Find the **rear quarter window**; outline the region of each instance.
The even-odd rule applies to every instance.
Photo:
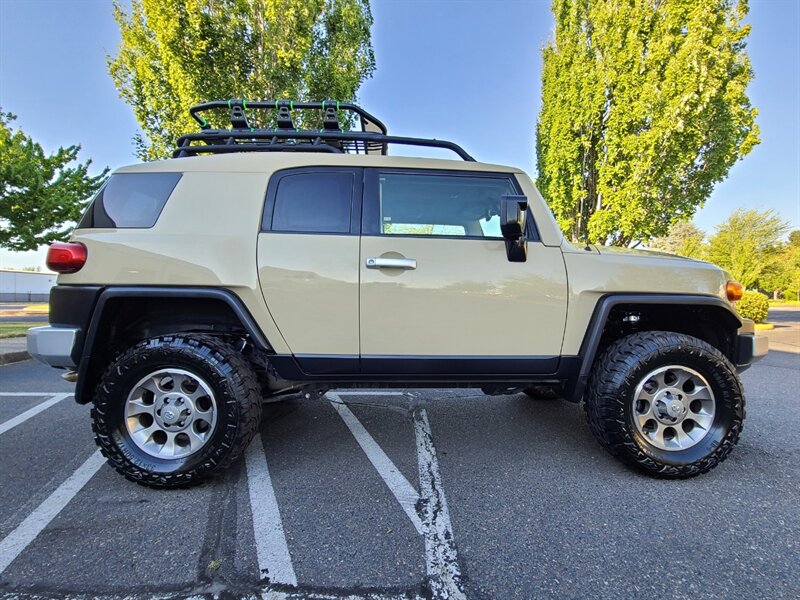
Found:
[[[112,175],[97,195],[79,223],[78,228],[149,228],[155,225],[168,199],[181,177],[182,173],[121,173]]]

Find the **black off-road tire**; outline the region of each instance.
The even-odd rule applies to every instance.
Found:
[[[593,368],[585,400],[585,408],[590,429],[598,441],[613,455],[629,466],[657,478],[680,479],[690,478],[709,471],[725,460],[739,439],[745,415],[745,403],[743,387],[734,367],[720,351],[703,341],[688,335],[659,331],[632,334],[615,342],[599,357]],[[707,434],[695,446],[679,450],[665,450],[648,443],[633,422],[633,398],[637,385],[650,372],[666,365],[683,365],[699,373],[709,382],[715,398],[715,414]]]
[[[229,345],[213,336],[196,334],[158,336],[138,343],[116,358],[105,372],[95,392],[91,417],[96,442],[111,466],[128,479],[144,486],[156,488],[183,488],[198,484],[225,470],[242,454],[258,430],[261,416],[261,396],[258,380],[251,366]],[[141,378],[154,371],[168,367],[177,368],[197,374],[213,389],[217,406],[217,421],[210,438],[197,452],[183,458],[163,459],[149,455],[134,443],[125,425],[124,407],[129,393]]]
[[[534,385],[525,389],[524,392],[529,398],[539,401],[551,401],[558,400],[562,397],[560,387],[553,385]]]

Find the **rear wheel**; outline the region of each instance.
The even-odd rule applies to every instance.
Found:
[[[694,337],[670,332],[643,332],[626,337],[612,344],[595,363],[587,393],[586,408],[589,425],[596,438],[616,457],[639,470],[656,477],[687,478],[709,471],[725,459],[738,441],[745,414],[743,388],[733,366],[717,349]]]
[[[92,416],[95,439],[112,466],[127,478],[143,485],[163,488],[184,487],[200,483],[223,470],[239,457],[257,431],[261,413],[261,398],[257,379],[250,365],[230,346],[214,337],[203,335],[177,335],[153,338],[139,343],[117,358],[103,376],[95,394]]]

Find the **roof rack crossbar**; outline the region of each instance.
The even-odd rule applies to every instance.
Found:
[[[206,152],[212,153],[222,140],[242,140],[234,146],[243,151],[256,140],[270,140],[273,144],[288,140],[318,140],[324,142],[359,142],[376,145],[395,144],[422,147],[429,147],[446,149],[454,152],[465,161],[475,161],[466,151],[455,143],[444,140],[394,136],[371,132],[337,132],[321,130],[315,131],[292,131],[268,129],[255,129],[251,130],[206,130],[202,132],[181,136],[178,141],[178,147],[172,156],[177,157]],[[192,145],[191,142],[203,142],[207,145]],[[313,145],[304,143],[303,147]]]
[[[275,100],[251,101],[233,99],[207,102],[193,106],[189,109],[190,115],[200,124],[201,132],[181,136],[178,140],[178,146],[172,156],[176,158],[193,155],[250,151],[305,151],[339,153],[351,152],[368,154],[374,152],[386,154],[388,144],[441,148],[452,151],[465,161],[475,161],[465,150],[455,143],[443,140],[395,136],[388,135],[386,126],[378,119],[355,104],[327,100],[320,102],[296,102],[289,100]],[[292,110],[311,110],[322,111],[322,130],[297,130],[292,119]],[[207,119],[201,116],[203,112],[218,109],[229,109],[232,129],[213,129]],[[278,128],[272,129],[252,127],[246,113],[249,109],[270,111]],[[340,111],[348,111],[360,118],[362,131],[342,131],[338,116]]]
[[[273,143],[251,143],[247,144],[237,144],[233,145],[223,144],[199,145],[182,148],[181,157],[197,155],[203,153],[224,154],[228,153],[278,151],[283,152],[311,152],[334,153],[343,153],[343,150],[328,144],[313,144]]]

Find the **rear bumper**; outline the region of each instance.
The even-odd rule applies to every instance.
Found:
[[[80,329],[71,327],[45,326],[29,329],[27,336],[27,351],[34,359],[54,367],[70,368],[76,366],[75,362],[72,357],[76,342],[80,333]]]
[[[49,307],[49,326],[30,329],[27,338],[28,353],[34,358],[51,366],[63,368],[74,368],[80,362],[85,338],[96,302],[102,288],[98,286],[73,286],[57,285],[51,289]]]
[[[756,334],[753,321],[747,319],[743,319],[743,323],[737,334],[735,350],[736,351],[735,362],[737,368],[740,372],[746,369],[755,362],[761,359],[768,353],[769,346],[768,337]]]

